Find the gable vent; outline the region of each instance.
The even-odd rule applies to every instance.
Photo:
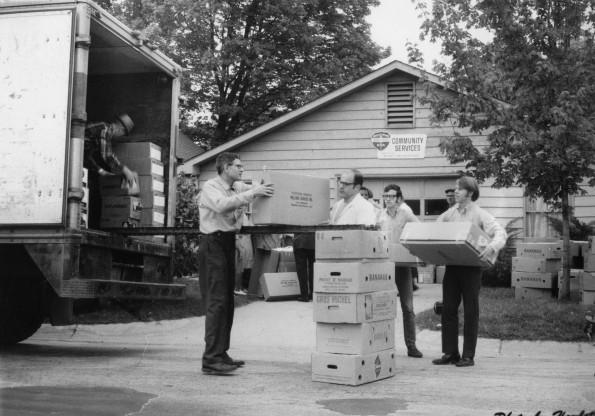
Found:
[[[414,82],[400,82],[387,84],[387,128],[410,127],[414,127],[414,103],[413,99],[414,89]]]

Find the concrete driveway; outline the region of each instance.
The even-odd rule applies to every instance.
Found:
[[[230,355],[247,361],[247,365],[230,376],[208,376],[201,373],[201,356],[203,348],[204,318],[198,318],[148,323],[58,327],[45,326],[33,337],[20,345],[0,350],[0,415],[9,415],[302,415],[564,415],[595,414],[595,346],[588,343],[508,342],[492,339],[479,339],[475,367],[433,366],[430,361],[440,356],[440,332],[424,330],[418,333],[418,348],[426,355],[421,359],[407,358],[399,312],[396,330],[397,344],[396,373],[394,377],[355,387],[311,381],[310,355],[315,349],[315,324],[312,319],[312,303],[288,302],[256,302],[236,310]],[[440,296],[440,285],[422,285],[414,297],[416,311],[429,309]]]

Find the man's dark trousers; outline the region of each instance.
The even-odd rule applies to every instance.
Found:
[[[301,296],[313,295],[313,267],[315,259],[315,249],[299,248],[294,248],[294,257],[296,265],[296,271],[298,278],[300,289]]]
[[[469,266],[446,266],[443,282],[443,308],[441,316],[442,332],[442,352],[446,354],[459,354],[458,342],[459,328],[458,310],[462,297],[464,310],[464,339],[462,356],[468,358],[474,358],[477,343],[479,314],[479,293],[481,285],[482,268]]]
[[[230,336],[233,322],[234,312],[235,259],[235,233],[214,233],[202,236],[198,251],[199,273],[199,282],[205,313],[205,349],[202,361],[204,366],[223,361],[230,346]]]

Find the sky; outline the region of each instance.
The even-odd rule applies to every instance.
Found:
[[[433,44],[427,41],[423,42],[419,40],[420,28],[422,20],[417,17],[419,12],[415,10],[415,4],[408,0],[381,0],[381,4],[377,7],[372,8],[372,11],[367,20],[371,25],[371,31],[372,39],[378,44],[384,47],[391,46],[392,50],[392,56],[384,60],[376,68],[380,67],[394,60],[398,60],[406,63],[408,62],[406,44],[408,40],[413,44],[417,43],[424,56],[424,66],[426,70],[431,70],[432,62],[435,59],[440,61],[440,49],[437,44]]]

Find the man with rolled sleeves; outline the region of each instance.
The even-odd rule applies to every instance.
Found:
[[[225,375],[244,365],[244,361],[232,359],[227,352],[230,346],[230,336],[233,322],[234,310],[235,264],[235,247],[236,235],[242,226],[247,206],[257,197],[269,197],[274,193],[272,184],[258,184],[250,186],[242,182],[243,167],[237,154],[224,152],[216,158],[217,177],[206,182],[199,197],[200,230],[203,234],[198,252],[200,290],[205,310],[205,349],[202,360],[202,371],[207,374]]]

